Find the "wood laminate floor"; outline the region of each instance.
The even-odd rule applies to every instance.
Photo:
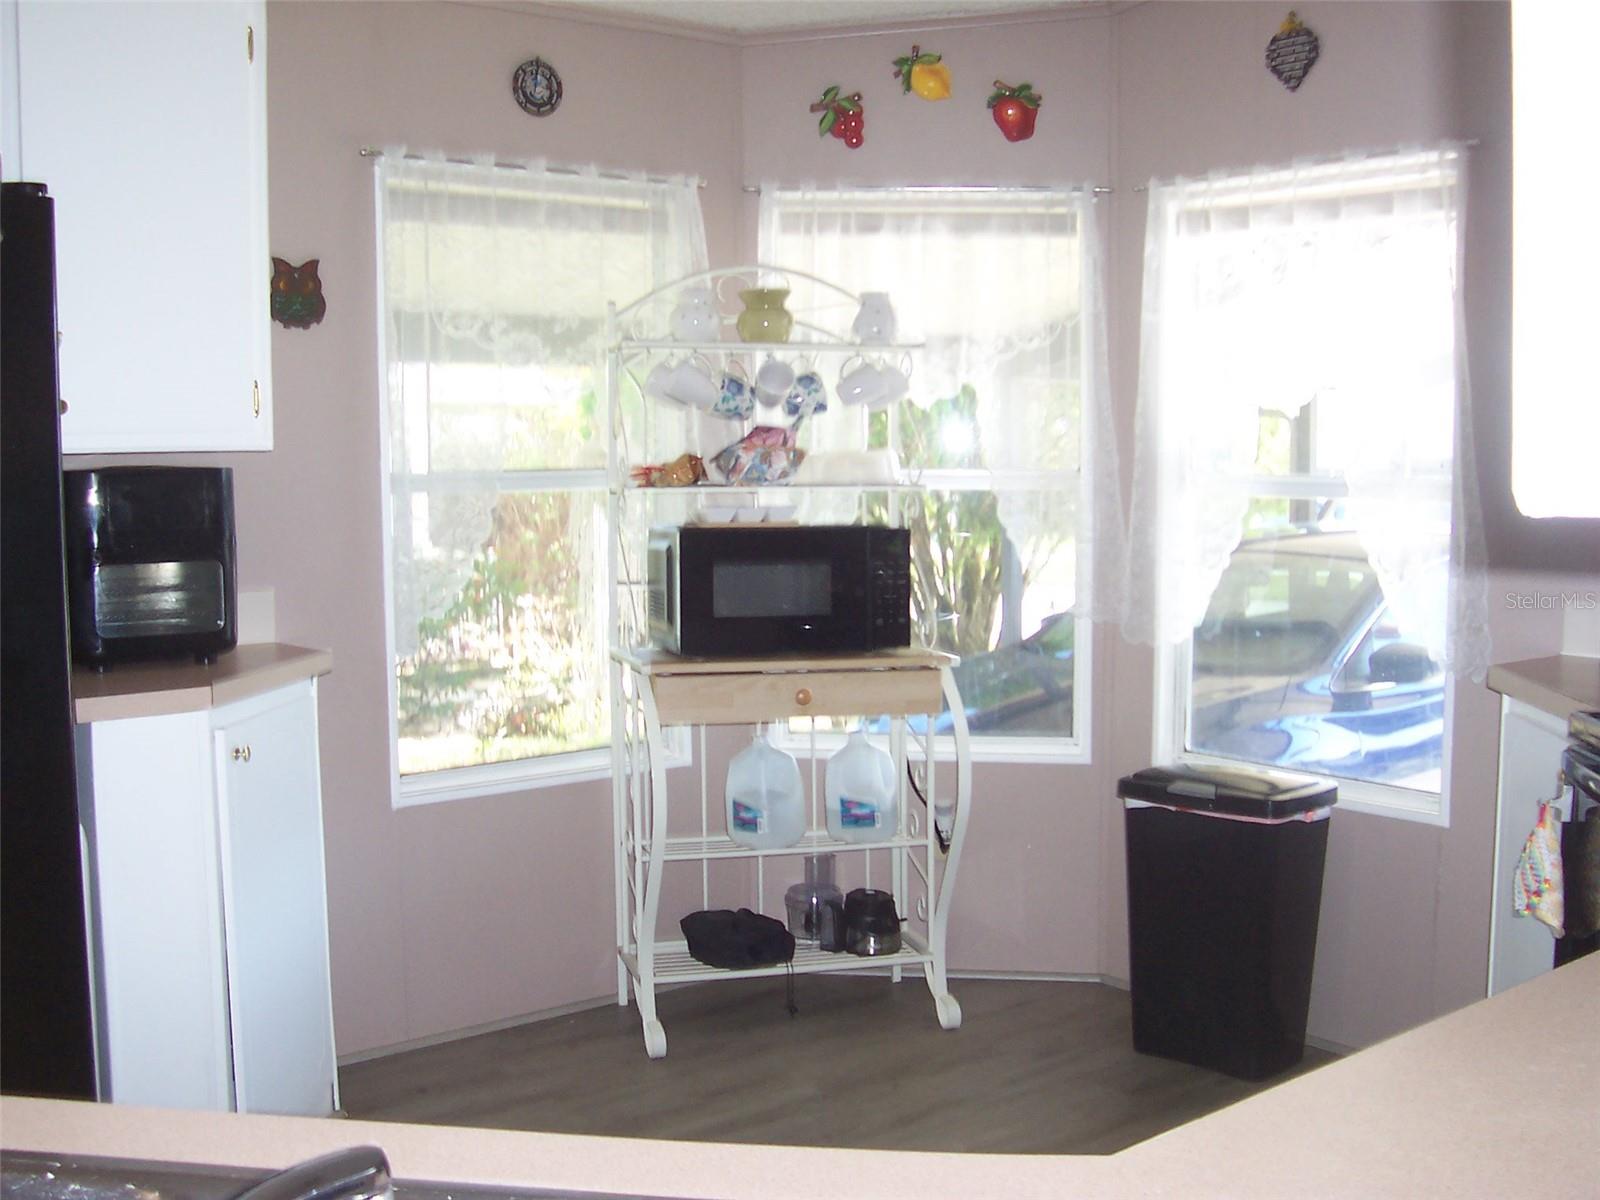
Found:
[[[646,1058],[635,1008],[603,1007],[347,1066],[340,1070],[342,1101],[351,1118],[686,1140],[885,1149],[1028,1153],[1110,1153],[1258,1092],[1262,1087],[1197,1067],[1137,1054],[1131,1047],[1129,994],[1100,984],[1033,981],[951,980],[965,1017],[959,1031],[940,1030],[926,986],[918,978],[803,976],[796,979],[797,1017],[786,1014],[783,979],[731,980],[675,989],[657,996],[670,1050],[663,1060]],[[1301,1071],[1332,1060],[1333,1055],[1308,1047]]]

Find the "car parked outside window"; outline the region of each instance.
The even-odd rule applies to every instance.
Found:
[[[1186,748],[1190,751],[1436,793],[1441,785],[1444,724],[1444,674],[1421,646],[1407,640],[1386,602],[1377,578],[1354,532],[1305,531],[1246,539],[1234,552],[1192,641],[1190,713]]]

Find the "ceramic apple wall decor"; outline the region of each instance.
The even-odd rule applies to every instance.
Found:
[[[951,94],[951,73],[948,65],[944,64],[940,54],[922,52],[919,45],[913,45],[910,54],[894,59],[894,78],[901,80],[903,93],[908,94],[914,93],[925,100],[932,101],[948,99]]]
[[[1028,139],[1034,134],[1038,110],[1043,97],[1033,91],[1030,83],[1022,83],[1014,88],[997,79],[994,85],[996,90],[989,98],[987,103],[996,124],[1008,141],[1016,142]]]
[[[847,95],[842,95],[839,86],[830,86],[825,91],[820,100],[810,106],[809,112],[822,114],[819,123],[819,136],[831,135],[842,141],[851,149],[859,148],[864,142],[864,108],[860,91]]]

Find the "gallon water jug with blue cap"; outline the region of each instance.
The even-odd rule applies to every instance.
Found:
[[[886,840],[896,835],[898,821],[898,805],[894,762],[889,754],[871,743],[863,731],[850,733],[845,745],[830,758],[826,770],[826,822],[830,837],[850,842],[874,842]]]

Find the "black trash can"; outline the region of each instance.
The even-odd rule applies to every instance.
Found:
[[[1262,768],[1198,766],[1150,767],[1118,781],[1125,814],[1134,1049],[1209,1068],[1243,1079],[1262,1080],[1295,1065],[1303,1055],[1329,818],[1338,789],[1328,781]]]

